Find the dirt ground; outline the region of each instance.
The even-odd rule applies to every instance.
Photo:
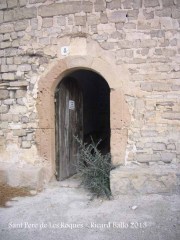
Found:
[[[19,188],[13,187],[6,185],[1,185],[0,183],[0,207],[9,207],[5,205],[7,204],[6,203],[11,200],[13,201],[13,198],[18,197],[28,196],[32,196],[32,195],[29,189],[25,188]]]
[[[33,196],[14,197],[13,201],[9,201],[5,204],[9,208],[0,207],[0,239],[7,240],[19,240],[24,239],[28,240],[32,239],[37,240],[45,239],[60,240],[80,240],[84,239],[91,240],[132,240],[176,240],[180,239],[180,200],[179,195],[156,195],[158,194],[139,196],[120,196],[110,200],[95,199],[91,201],[91,195],[83,189],[76,186],[60,185],[57,181],[50,184],[45,190],[32,197]]]

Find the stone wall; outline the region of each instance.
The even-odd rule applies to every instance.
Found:
[[[91,0],[87,1],[67,0],[0,0],[0,160],[3,164],[8,163],[23,165],[28,164],[38,166],[45,166],[49,164],[52,169],[49,177],[53,175],[53,165],[48,162],[45,155],[39,154],[38,143],[35,136],[39,130],[39,117],[37,109],[38,94],[40,94],[39,86],[40,78],[46,74],[59,59],[67,59],[61,55],[60,48],[64,45],[71,45],[70,55],[92,56],[92,60],[96,57],[108,63],[110,68],[114,69],[119,80],[112,79],[112,85],[108,82],[112,90],[116,92],[121,89],[128,106],[131,120],[128,126],[128,140],[123,159],[118,163],[125,164],[132,162],[144,164],[163,164],[178,163],[180,158],[180,47],[180,0]],[[112,147],[117,159],[119,150],[115,143],[121,144],[121,134],[127,126],[120,128],[112,124]],[[98,68],[99,61],[89,64]],[[113,121],[120,121],[117,115]]]

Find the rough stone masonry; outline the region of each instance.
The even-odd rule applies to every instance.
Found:
[[[180,157],[180,0],[56,0],[0,0],[0,182],[15,186],[27,186],[33,188],[40,188],[54,176],[55,169],[54,152],[54,133],[53,100],[55,87],[65,74],[73,68],[85,68],[94,70],[105,78],[111,89],[111,150],[113,162],[117,167],[111,174],[111,188],[114,194],[139,193],[168,192],[177,191],[179,173],[178,169]],[[61,46],[69,46],[70,51],[68,56],[61,56]]]

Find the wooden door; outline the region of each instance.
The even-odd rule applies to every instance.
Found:
[[[76,166],[78,154],[78,148],[79,150],[78,144],[74,137],[77,136],[82,139],[83,133],[83,102],[82,93],[75,78],[65,78],[59,85],[56,92],[55,96],[56,102],[55,100],[56,116],[56,172],[58,180],[62,180],[68,178],[76,173]]]

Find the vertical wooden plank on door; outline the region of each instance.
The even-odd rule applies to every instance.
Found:
[[[61,83],[56,95],[56,160],[57,172],[58,176],[57,179],[60,180],[66,179],[76,173],[76,166],[78,154],[78,144],[74,138],[74,136],[79,136],[81,139],[83,134],[82,131],[83,128],[82,123],[82,104],[83,99],[82,98],[82,94],[76,80],[71,78],[66,78]],[[69,106],[70,102],[74,104],[74,108]]]
[[[70,154],[70,165],[69,169],[70,171],[70,175],[72,175],[76,173],[76,166],[77,162],[78,154],[79,149],[78,144],[74,136],[78,136],[78,138],[82,138],[82,101],[82,94],[77,82],[75,79],[71,79],[69,82],[69,99],[75,105],[69,111],[69,125],[70,123],[69,132]]]

